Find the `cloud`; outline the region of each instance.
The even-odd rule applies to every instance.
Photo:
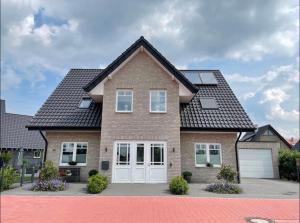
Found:
[[[234,74],[226,74],[226,78],[238,93],[238,96],[246,108],[247,111],[251,111],[251,116],[257,121],[259,125],[267,124],[271,123],[275,127],[281,130],[280,132],[285,136],[299,138],[299,61],[298,57],[293,63],[272,68],[261,75],[245,75],[236,73]]]

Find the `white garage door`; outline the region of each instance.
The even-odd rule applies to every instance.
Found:
[[[274,178],[273,171],[272,156],[271,149],[239,149],[239,157],[240,171],[241,177],[252,178]]]

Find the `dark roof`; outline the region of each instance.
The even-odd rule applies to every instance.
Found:
[[[288,148],[292,148],[292,146],[286,141],[284,137],[283,137],[269,124],[267,125],[265,125],[258,128],[254,131],[252,132],[248,132],[244,135],[240,141],[244,141],[255,142],[259,141],[260,136],[264,134],[265,132],[265,131],[269,130],[271,131],[282,140],[283,144],[284,142]]]
[[[300,152],[300,140],[298,140],[298,141],[293,147],[294,149]]]
[[[82,88],[100,73],[102,69],[71,69],[52,94],[43,105],[34,117],[28,126],[29,129],[55,129],[59,128],[76,129],[80,128],[95,129],[100,129],[101,124],[102,104],[92,102],[89,108],[79,108],[79,103],[83,97],[88,97],[87,93]]]
[[[251,131],[255,129],[255,128],[250,119],[242,107],[229,86],[223,76],[219,70],[210,70],[210,72],[213,72],[217,80],[218,84],[214,85],[198,85],[198,91],[191,101],[187,104],[181,104],[181,126],[182,130],[223,130],[234,131],[232,130],[241,131]],[[217,103],[219,107],[218,109],[202,109],[200,101],[201,97],[210,97],[215,98]],[[209,70],[197,70],[204,73]]]
[[[1,139],[0,148],[11,149],[17,149],[21,148],[28,149],[44,149],[45,143],[42,137],[38,131],[29,131],[25,126],[29,123],[32,118],[32,116],[21,115],[17,114],[5,113],[1,113]]]
[[[103,80],[121,64],[135,52],[138,48],[142,46],[156,58],[163,66],[181,82],[188,89],[192,92],[196,94],[197,90],[193,84],[174,66],[157,50],[142,36],[139,39],[128,48],[116,59],[110,64],[100,73],[91,80],[87,85],[83,87],[85,91],[89,91],[91,90],[98,84]]]
[[[196,94],[189,104],[181,104],[181,130],[197,130],[238,131],[251,131],[255,129],[251,121],[228,85],[220,71],[216,70],[211,70],[208,72],[213,72],[217,80],[217,84],[211,85],[193,85],[184,75],[184,71],[179,71],[151,45],[148,41],[141,37],[120,56],[105,69],[71,69],[64,79],[58,86],[34,117],[30,124],[28,125],[29,129],[101,129],[101,118],[102,104],[93,102],[89,109],[80,109],[78,106],[82,97],[88,96],[86,92],[90,90],[104,79],[111,72],[132,54],[138,47],[143,46],[155,57],[179,80],[189,89]],[[218,109],[202,109],[200,103],[199,97],[214,97],[219,107]],[[207,72],[207,70],[199,70],[199,72]]]

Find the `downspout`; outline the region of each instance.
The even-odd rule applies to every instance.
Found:
[[[238,149],[237,145],[242,133],[241,131],[240,131],[236,141],[235,144],[236,161],[237,175],[237,181],[239,185],[240,183],[240,177],[239,164],[238,153]]]
[[[48,145],[48,142],[45,136],[42,132],[43,131],[39,130],[40,135],[41,135],[45,142],[44,158],[43,162],[47,161],[46,160],[47,154]]]

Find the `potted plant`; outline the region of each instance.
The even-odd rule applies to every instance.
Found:
[[[206,163],[206,166],[210,168],[211,167],[213,167],[213,164],[209,163]]]
[[[75,161],[70,161],[68,164],[73,166],[77,164],[77,162]]]
[[[189,183],[191,183],[191,181],[192,173],[189,171],[184,171],[182,174],[184,179]]]

